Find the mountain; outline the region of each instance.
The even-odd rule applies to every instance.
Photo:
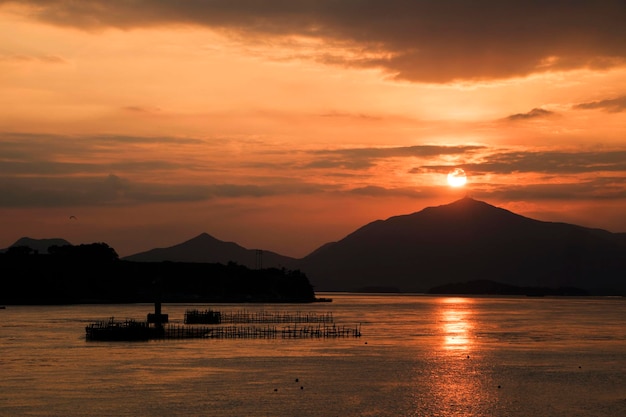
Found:
[[[265,250],[260,252],[255,249],[247,249],[235,243],[221,241],[205,233],[203,233],[178,245],[165,248],[158,248],[125,257],[124,260],[146,262],[172,261],[179,262],[216,263],[226,264],[232,262],[251,268],[261,267],[265,268],[274,267],[278,268],[290,266],[296,259]]]
[[[69,242],[63,239],[59,238],[39,239],[35,239],[27,237],[23,237],[19,239],[8,248],[1,250],[0,252],[6,252],[9,248],[16,247],[28,247],[35,251],[39,253],[44,254],[48,253],[48,248],[51,246],[60,246],[71,245]]]
[[[428,208],[416,213],[375,221],[364,226],[337,242],[324,245],[297,262],[297,267],[307,274],[316,291],[357,291],[367,288],[396,288],[404,292],[425,292],[433,287],[453,283],[480,280],[489,280],[516,286],[559,287],[583,288],[593,293],[626,293],[626,242],[623,235],[569,224],[534,220],[471,198],[464,198],[450,204]]]
[[[626,294],[626,234],[556,222],[546,222],[528,218],[471,198],[464,198],[449,204],[427,208],[418,212],[375,221],[360,228],[339,241],[326,243],[302,259],[296,259],[262,250],[261,264],[257,263],[257,250],[246,249],[232,242],[224,242],[204,233],[186,242],[167,248],[155,249],[123,258],[134,261],[166,261],[223,263],[234,262],[252,268],[259,266],[298,269],[305,273],[317,291],[373,291],[428,292],[432,287],[484,280],[517,287],[582,289],[592,294]]]

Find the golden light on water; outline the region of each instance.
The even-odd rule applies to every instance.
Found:
[[[440,319],[441,325],[441,331],[443,335],[443,340],[444,348],[450,350],[467,350],[472,343],[471,338],[471,331],[473,327],[471,323],[471,299],[456,298],[446,298],[441,300],[442,306]]]
[[[484,415],[492,415],[485,412],[493,403],[494,390],[484,385],[485,375],[480,372],[476,372],[476,366],[481,362],[475,358],[474,351],[475,303],[475,299],[458,297],[445,297],[437,300],[437,333],[439,337],[439,347],[436,358],[437,366],[437,378],[432,379],[432,393],[438,408],[428,415],[455,416]]]

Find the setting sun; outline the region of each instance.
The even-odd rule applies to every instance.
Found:
[[[461,187],[465,185],[467,181],[467,177],[464,169],[457,168],[447,174],[447,180],[449,185],[453,187]]]

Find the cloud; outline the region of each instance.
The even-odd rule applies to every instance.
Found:
[[[471,154],[482,149],[482,146],[450,146],[416,145],[418,146],[400,147],[382,147],[316,150],[309,153],[315,157],[314,160],[304,165],[303,168],[337,168],[357,170],[364,170],[372,167],[376,165],[376,161],[388,158],[403,158],[412,157],[427,158],[445,155],[456,155]]]
[[[626,95],[616,98],[612,99],[608,99],[578,104],[572,107],[575,109],[587,110],[592,109],[598,109],[613,113],[618,112],[626,111]]]
[[[350,113],[333,111],[327,113],[321,114],[321,117],[327,118],[348,119],[354,119],[360,121],[380,121],[385,119],[380,116],[375,116],[366,114],[358,113]]]
[[[623,181],[623,177],[600,177],[572,183],[548,184],[528,184],[512,186],[510,185],[497,185],[491,190],[482,190],[480,193],[481,199],[485,197],[513,201],[552,200],[566,200],[573,201],[594,199],[592,200],[626,199],[626,188],[621,185]]]
[[[127,112],[135,113],[152,114],[156,114],[161,112],[162,111],[160,108],[156,107],[134,106],[126,106],[121,109]]]
[[[206,143],[204,140],[192,138],[160,137],[147,137],[116,135],[74,135],[37,134],[10,132],[0,132],[0,173],[6,175],[26,173],[30,172],[34,175],[88,172],[108,172],[120,169],[174,169],[190,165],[184,162],[175,162],[152,159],[143,152],[139,152],[142,159],[130,160],[130,149],[144,146],[161,145],[180,147],[186,145],[194,146]],[[106,162],[102,161],[103,156],[108,158],[115,155],[115,160]],[[120,156],[120,147],[125,149],[125,158]],[[68,160],[78,161],[82,162],[68,162]]]
[[[550,117],[557,113],[544,109],[540,108],[535,108],[530,111],[526,113],[520,113],[511,115],[506,118],[512,121],[525,120]]]
[[[572,152],[550,151],[541,152],[531,151],[503,152],[496,151],[491,154],[484,155],[480,162],[460,164],[463,169],[476,175],[487,174],[539,173],[548,174],[576,174],[610,172],[626,172],[626,150],[610,150],[595,152]],[[411,173],[426,172],[446,173],[451,169],[451,165],[425,165],[414,169]]]
[[[32,55],[14,54],[12,55],[0,55],[0,62],[15,63],[22,63],[37,62],[47,64],[66,64],[67,60],[57,55]]]
[[[128,182],[114,175],[110,175],[106,177],[85,177],[81,178],[63,177],[3,177],[0,181],[0,207],[44,207],[109,204],[113,202],[119,202],[124,198],[124,194],[128,188]]]
[[[378,197],[382,198],[387,197],[399,197],[422,198],[438,196],[440,193],[439,187],[420,187],[420,189],[406,187],[394,188],[389,188],[378,186],[364,186],[348,190],[349,194],[360,196]]]
[[[613,151],[587,152],[561,152],[557,151],[539,152],[514,152],[498,153],[486,158],[484,162],[479,164],[480,168],[491,172],[505,173],[518,172],[534,172],[558,174],[604,172],[626,172],[626,151],[620,150]]]
[[[118,206],[154,203],[171,203],[204,201],[220,198],[256,198],[287,195],[310,194],[331,190],[334,188],[315,184],[296,181],[288,179],[281,183],[265,184],[188,184],[181,182],[174,184],[154,182],[136,182],[111,174],[106,176],[72,177],[3,177],[0,181],[0,207],[56,207],[79,206]]]
[[[608,68],[626,63],[626,24],[626,7],[622,0],[606,0],[599,2],[575,1],[564,5],[560,2],[505,2],[498,0],[450,0],[446,2],[393,0],[363,1],[307,0],[262,2],[255,0],[229,0],[219,1],[189,0],[182,2],[158,0],[68,2],[63,0],[22,0],[22,4],[30,5],[32,15],[43,21],[55,24],[93,30],[111,27],[126,29],[157,26],[198,25],[253,41],[257,39],[303,37],[319,39],[332,48],[319,50],[312,58],[330,64],[357,67],[380,68],[400,79],[440,83],[458,80],[494,79],[525,76],[533,73],[588,68]],[[0,0],[0,4],[13,2]]]
[[[446,155],[470,154],[485,148],[482,146],[450,146],[428,145],[415,145],[417,146],[397,147],[375,147],[367,148],[327,149],[311,151],[311,154],[326,156],[338,156],[346,158],[365,159],[376,159],[396,157],[429,157]]]
[[[231,146],[238,157],[241,143],[235,142],[225,148],[222,140],[158,137],[108,136],[104,135],[82,136],[0,133],[0,207],[47,207],[121,205],[186,202],[247,198],[254,199],[321,194],[346,194],[354,196],[422,198],[441,194],[442,184],[437,183],[438,174],[447,174],[453,166],[463,168],[473,180],[472,185],[477,192],[496,192],[506,184],[512,185],[506,192],[513,196],[525,193],[530,197],[546,195],[583,196],[586,190],[595,198],[621,198],[625,188],[623,180],[626,176],[626,149],[586,150],[582,151],[510,149],[471,145],[446,146],[430,145],[325,149],[268,149],[262,142],[258,146],[248,146],[245,158],[233,163]],[[562,184],[531,184],[537,181]]]

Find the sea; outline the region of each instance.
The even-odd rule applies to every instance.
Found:
[[[107,416],[432,416],[615,417],[626,416],[626,297],[463,297],[381,294],[322,293],[317,296],[332,298],[332,302],[304,304],[163,304],[162,312],[169,315],[170,323],[181,324],[188,309],[255,312],[331,313],[336,324],[361,327],[361,337],[272,339],[200,339],[111,342],[86,341],[84,327],[93,322],[112,318],[143,320],[155,307],[150,304],[40,306],[8,306],[0,311],[0,416]]]

